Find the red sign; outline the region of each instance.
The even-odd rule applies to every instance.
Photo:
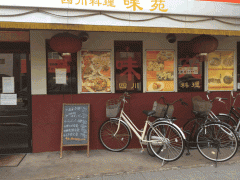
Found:
[[[240,4],[240,1],[238,0],[198,0],[201,1],[205,1],[218,2],[232,3],[236,3]]]

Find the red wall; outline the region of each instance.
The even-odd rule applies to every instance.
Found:
[[[90,149],[102,149],[103,147],[100,142],[98,136],[98,132],[101,125],[106,119],[106,101],[113,98],[117,98],[122,94],[79,94],[75,95],[65,95],[42,95],[32,95],[32,130],[33,148],[33,152],[58,151],[60,150],[61,131],[62,115],[62,103],[90,103]],[[146,117],[142,112],[144,110],[148,110],[152,109],[153,102],[158,99],[163,95],[168,102],[172,102],[179,98],[181,98],[190,105],[186,108],[179,103],[179,102],[174,105],[174,112],[173,116],[179,118],[176,122],[180,127],[191,118],[193,118],[191,98],[194,96],[199,95],[206,100],[206,93],[204,92],[199,93],[195,92],[179,93],[171,93],[141,93],[131,94],[131,98],[125,109],[127,113],[140,130],[144,125]],[[227,113],[226,107],[223,103],[215,102],[212,110],[216,113],[222,112]],[[215,92],[210,94],[210,98],[219,97],[230,98],[230,92]],[[134,134],[129,148],[140,148],[139,141]],[[64,147],[64,149],[85,149],[85,147],[80,147],[70,148]],[[229,108],[229,99],[227,102]]]

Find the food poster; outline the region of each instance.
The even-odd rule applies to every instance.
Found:
[[[147,90],[148,92],[165,91],[174,91],[174,51],[172,50],[161,50],[157,51],[147,51]]]
[[[216,52],[209,53],[208,56],[208,90],[220,90],[218,91],[225,90],[233,90],[233,85],[234,63],[234,51],[214,51]]]
[[[108,51],[82,51],[81,54],[81,64],[82,88],[82,92],[111,92],[111,78],[110,57],[110,52]]]
[[[179,92],[198,91],[203,91],[203,64],[204,63],[200,62],[199,57],[195,57],[197,56],[190,58],[191,57],[181,58],[178,61],[178,90]]]

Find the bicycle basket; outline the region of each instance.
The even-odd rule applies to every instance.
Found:
[[[107,101],[106,106],[106,117],[111,118],[113,118],[117,116],[120,110],[121,102],[121,100],[117,99],[111,99]]]
[[[167,109],[167,105],[164,105],[160,103],[159,104],[156,100],[153,104],[153,106],[152,110],[154,110],[157,112],[153,115],[156,117],[158,117],[163,118],[165,113]],[[170,119],[171,118],[174,110],[174,106],[172,105],[170,105],[168,109],[167,115]]]
[[[201,100],[203,99],[199,96],[196,96],[192,98],[193,106],[193,110],[202,114],[208,115],[212,108],[212,103],[209,101]]]

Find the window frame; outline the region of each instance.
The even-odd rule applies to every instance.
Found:
[[[65,92],[67,91],[63,92],[53,92],[49,91],[48,81],[49,81],[48,64],[48,56],[49,52],[57,52],[52,49],[51,48],[49,43],[50,41],[50,39],[46,39],[45,43],[46,45],[46,79],[47,77],[46,81],[47,93],[49,95],[53,95],[57,94],[55,95],[64,94],[78,94],[78,79],[77,70],[78,72],[77,63],[77,53],[71,53],[72,62],[73,61],[75,61],[74,64],[75,62],[75,72],[76,70],[74,78],[76,79],[76,84],[72,83],[72,80],[71,81],[70,89],[72,90]],[[72,73],[73,75],[72,71],[74,71],[74,70],[72,70],[73,65],[71,63],[70,67],[71,73],[70,71],[71,77],[72,78]],[[58,84],[61,86],[62,86],[62,84]]]

